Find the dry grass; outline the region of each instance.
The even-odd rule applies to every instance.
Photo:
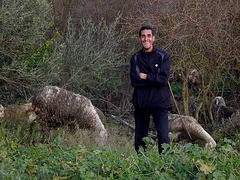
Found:
[[[107,144],[103,145],[119,151],[120,152],[127,153],[135,150],[133,145],[134,139],[134,134],[132,130],[120,124],[109,118],[107,118],[107,120],[105,124],[105,126],[108,132],[108,138],[106,143]],[[88,148],[92,148],[97,146],[99,145],[94,142],[94,137],[96,136],[98,132],[94,132],[89,130],[77,128],[75,132],[73,133],[69,132],[69,131],[66,127],[57,130],[53,130],[57,134],[53,135],[50,136],[52,136],[51,140],[54,137],[58,136],[62,138],[64,142],[64,145],[68,146],[75,145],[80,145],[84,146]]]
[[[86,129],[81,129],[76,125],[73,132],[72,127],[65,126],[54,129],[48,129],[43,132],[40,123],[36,123],[33,127],[31,132],[31,126],[25,121],[23,121],[17,116],[10,118],[5,118],[1,119],[0,124],[1,128],[5,130],[5,132],[2,136],[8,137],[10,140],[13,136],[18,137],[19,143],[26,146],[42,144],[49,144],[57,138],[61,138],[62,144],[64,146],[69,147],[73,145],[78,145],[83,146],[87,148],[92,148],[100,146],[94,142],[94,138],[98,132],[91,131]],[[133,130],[132,130],[107,116],[105,126],[108,132],[108,138],[105,146],[109,147],[123,153],[128,153],[134,151],[134,134]]]

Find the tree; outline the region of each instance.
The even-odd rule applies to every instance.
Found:
[[[214,96],[222,94],[223,90],[216,87],[218,81],[226,80],[226,76],[239,86],[239,61],[240,49],[239,51],[240,39],[240,28],[239,24],[240,10],[240,5],[238,0],[229,1],[215,0],[208,1],[204,0],[185,1],[185,0],[167,0],[163,1],[153,1],[147,2],[143,1],[139,1],[134,8],[139,11],[130,12],[126,20],[132,27],[136,27],[133,32],[143,24],[151,24],[157,31],[157,35],[156,44],[162,48],[168,50],[171,55],[171,67],[172,72],[178,71],[182,76],[182,91],[184,115],[189,115],[189,93],[195,95],[198,101],[198,105],[194,111],[198,120],[200,111],[202,111],[207,125],[207,115],[213,127],[214,125],[214,120],[211,113],[211,103]],[[193,91],[189,88],[188,77],[190,68],[197,69],[203,82]]]
[[[117,101],[112,99],[117,96],[116,94],[120,92],[121,80],[120,67],[125,61],[121,48],[121,44],[125,39],[126,37],[122,31],[117,30],[119,18],[108,26],[103,18],[97,25],[91,19],[83,19],[79,20],[78,25],[79,28],[73,23],[71,17],[68,22],[68,26],[66,38],[64,39],[63,64],[61,73],[62,81],[62,86],[68,89],[86,96],[97,103],[102,102],[105,104],[105,108],[111,109]]]
[[[52,69],[56,67],[56,58],[52,58],[53,42],[54,41],[45,39],[44,38],[50,27],[51,26],[49,16],[50,7],[48,3],[43,0],[35,0],[31,1],[25,0],[4,0],[2,2],[0,18],[1,24],[1,34],[0,41],[1,45],[0,50],[0,85],[1,103],[6,104],[12,103],[17,101],[17,99],[27,98],[27,92],[35,88],[39,87],[39,84],[46,84],[56,76]]]

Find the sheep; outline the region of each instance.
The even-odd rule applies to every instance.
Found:
[[[201,78],[199,73],[197,69],[191,68],[189,74],[188,79],[190,83],[196,85],[200,85],[201,83]]]
[[[220,122],[220,120],[222,124],[224,124],[226,119],[231,118],[231,117],[236,110],[234,108],[227,106],[226,107],[226,103],[223,97],[219,96],[217,96],[213,99],[212,104],[212,110],[214,118],[217,122]]]
[[[175,141],[176,140],[180,140],[179,139],[183,141],[187,140],[188,141],[202,140],[205,144],[205,147],[209,147],[213,148],[216,147],[216,143],[214,139],[209,135],[197,121],[196,119],[190,116],[180,116],[182,117],[182,121],[178,114],[170,114],[168,115],[169,123],[169,127],[170,137],[174,136]],[[191,137],[189,137],[188,133],[189,133]]]
[[[32,105],[34,110],[38,116],[42,119],[45,126],[60,126],[64,124],[67,124],[72,121],[76,121],[80,127],[98,131],[100,132],[96,138],[95,136],[95,141],[100,145],[104,145],[107,139],[107,131],[104,126],[98,114],[99,110],[93,106],[92,102],[87,98],[81,95],[71,92],[59,87],[55,86],[46,86],[35,94],[32,98]]]
[[[213,100],[212,104],[215,106],[219,107],[222,106],[226,106],[226,104],[224,98],[220,96],[216,96]]]
[[[216,143],[214,139],[207,133],[197,121],[196,119],[190,116],[182,116],[182,121],[178,114],[168,114],[168,121],[169,135],[170,139],[176,141],[189,142],[193,142],[193,143],[198,140],[200,140],[204,142],[205,143],[205,147],[209,147],[212,148],[216,147]],[[112,118],[116,120],[125,125],[126,125],[135,130],[135,126],[132,125],[118,117],[113,115],[111,115]],[[150,124],[149,130],[154,131],[156,131],[154,125],[151,120],[151,126]],[[151,138],[155,139],[158,137],[154,134],[148,133],[148,134]]]
[[[30,124],[35,120],[37,116],[34,111],[32,107],[32,103],[25,103],[27,104],[15,105],[9,105],[6,107],[4,108],[1,104],[0,107],[0,116],[1,118],[5,118],[18,117],[18,119],[24,120],[28,123]]]

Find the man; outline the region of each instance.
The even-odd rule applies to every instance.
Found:
[[[139,35],[142,46],[142,49],[137,52],[132,56],[131,61],[131,70],[130,72],[131,84],[134,88],[134,90],[132,98],[132,102],[135,107],[135,149],[138,153],[141,145],[145,151],[146,147],[143,138],[148,136],[148,131],[150,119],[151,115],[157,131],[158,139],[158,145],[159,153],[160,155],[163,149],[161,145],[164,143],[169,143],[168,130],[168,110],[170,106],[170,93],[169,88],[167,82],[168,82],[170,67],[170,57],[167,52],[153,46],[153,43],[155,39],[154,31],[152,27],[148,26],[143,26],[139,31]]]

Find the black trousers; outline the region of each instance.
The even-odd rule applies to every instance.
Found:
[[[150,116],[154,117],[153,118],[153,122],[154,122],[157,133],[158,141],[158,146],[159,154],[161,154],[163,149],[161,145],[164,143],[170,143],[170,141],[168,135],[168,110],[165,109],[161,110],[155,110],[139,108],[135,108],[135,149],[138,153],[139,152],[139,148],[141,145],[144,149],[145,150],[146,148],[143,138],[148,136],[148,132],[150,120]]]

